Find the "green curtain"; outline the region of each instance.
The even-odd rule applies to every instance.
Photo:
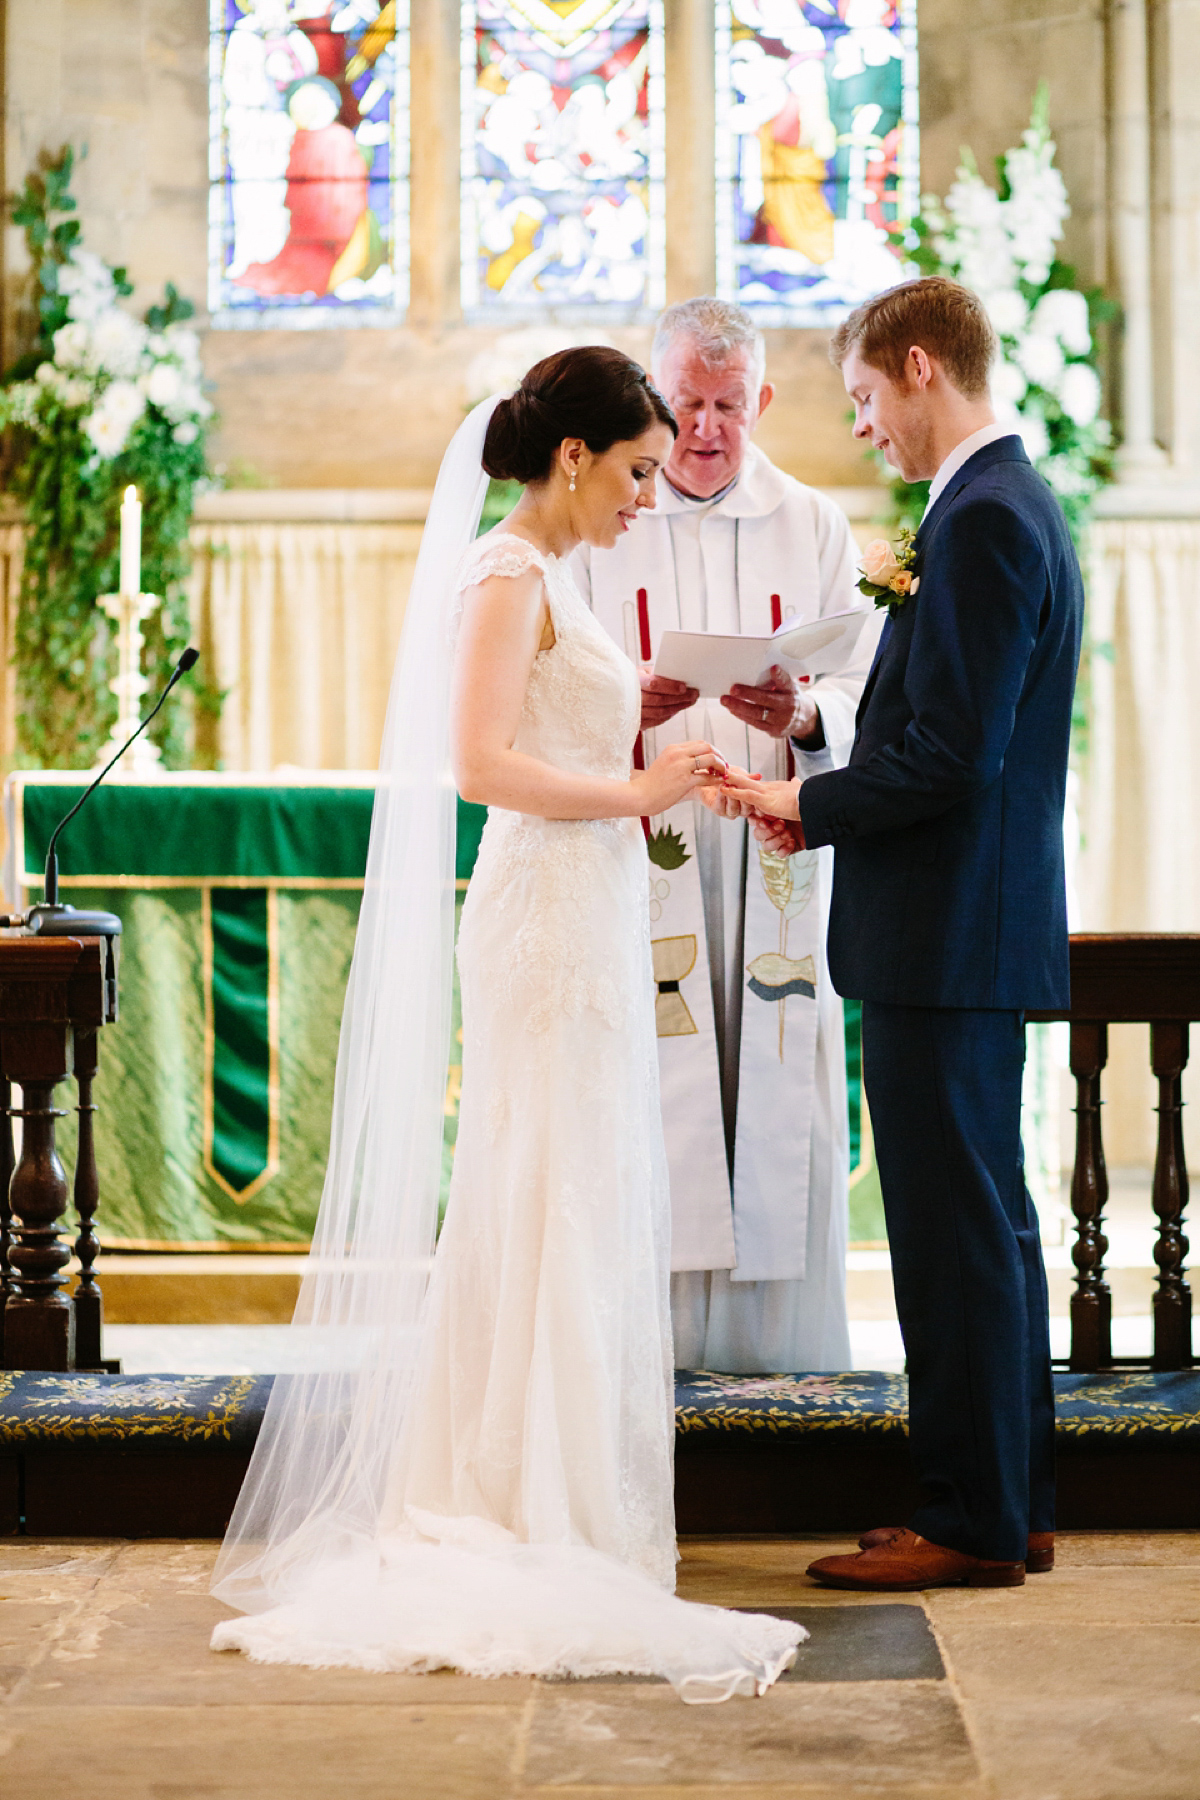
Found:
[[[373,781],[335,776],[300,783],[215,775],[102,786],[59,844],[63,898],[121,916],[120,1021],[101,1034],[96,1139],[101,1189],[100,1234],[110,1247],[268,1247],[306,1244],[311,1235],[323,1184],[342,1003],[354,943],[374,795]],[[9,780],[9,822],[19,884],[30,898],[39,897],[46,844],[53,827],[84,790],[79,779],[26,773]],[[851,1147],[850,1241],[881,1242],[885,1236],[881,1196],[862,1095],[860,1007],[846,1002],[846,1038]],[[456,972],[443,1145],[443,1204],[453,1158],[461,1077],[461,1016]],[[458,802],[457,907],[474,866],[486,810]],[[69,1167],[74,1155],[75,1115],[69,1110],[59,1136]]]

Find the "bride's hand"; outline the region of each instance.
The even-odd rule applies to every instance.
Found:
[[[752,815],[753,809],[749,803],[736,797],[728,785],[728,778],[733,766],[726,771],[724,780],[701,789],[699,797],[707,807],[719,817],[730,820],[736,820]],[[761,783],[761,776],[750,776],[750,780]]]
[[[748,811],[794,821],[799,818],[798,797],[800,785],[798,781],[763,781],[739,769],[730,767],[725,778],[724,790],[730,798],[744,804]]]
[[[664,812],[682,800],[725,776],[728,768],[724,758],[705,741],[694,741],[670,747],[657,757],[648,769],[634,773],[631,784],[637,801],[637,812],[645,818]]]

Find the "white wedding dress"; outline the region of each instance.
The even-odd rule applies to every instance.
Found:
[[[674,1597],[673,1364],[670,1328],[668,1188],[659,1107],[645,847],[638,819],[554,821],[491,809],[461,919],[458,949],[463,1011],[463,1084],[453,1183],[434,1264],[411,1397],[389,1467],[375,1541],[318,1564],[282,1605],[216,1627],[214,1648],[243,1650],[256,1660],[397,1670],[455,1669],[478,1675],[584,1676],[618,1672],[667,1677],[687,1701],[763,1692],[792,1661],[802,1630],[786,1621],[686,1603]],[[626,781],[640,715],[637,674],[589,612],[565,563],[502,531],[479,540],[461,565],[457,587],[540,568],[555,641],[532,668],[515,748],[563,770]]]

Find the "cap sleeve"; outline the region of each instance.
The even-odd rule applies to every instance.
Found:
[[[545,574],[545,559],[535,546],[514,534],[488,534],[478,540],[466,554],[461,564],[456,585],[456,593],[461,594],[465,589],[493,576],[515,578],[534,568]]]

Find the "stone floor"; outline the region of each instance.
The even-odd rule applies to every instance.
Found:
[[[685,1708],[666,1685],[615,1680],[565,1684],[258,1667],[207,1651],[208,1632],[223,1611],[205,1592],[216,1544],[0,1540],[0,1793],[36,1800],[501,1800],[1067,1800],[1196,1800],[1200,1793],[1200,1535],[1079,1534],[1060,1541],[1059,1569],[1016,1590],[852,1597],[814,1589],[803,1576],[805,1563],[834,1542],[685,1540],[679,1588],[689,1598],[791,1614],[811,1631],[794,1673],[762,1700]]]

